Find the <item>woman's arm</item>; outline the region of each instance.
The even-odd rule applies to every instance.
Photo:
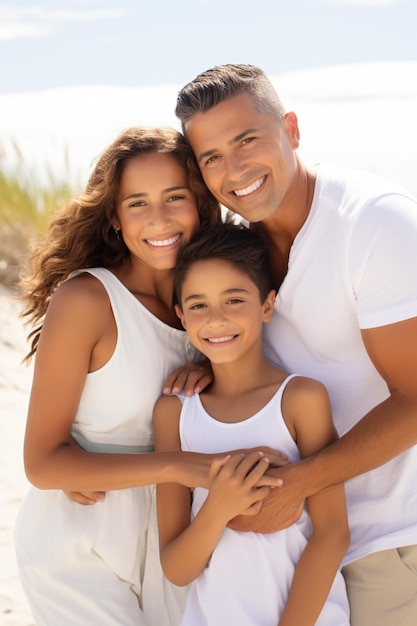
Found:
[[[269,460],[259,451],[246,455],[240,454],[226,455],[213,460],[210,470],[210,482],[209,493],[200,510],[191,523],[191,491],[177,484],[161,484],[157,488],[158,526],[159,530],[161,562],[166,577],[175,584],[181,586],[189,584],[203,571],[229,519],[255,506],[269,491],[268,487],[256,487],[268,466]],[[180,450],[179,427],[179,418],[182,404],[178,398],[170,397],[163,397],[156,404],[154,414],[155,445],[158,452],[176,451]]]
[[[116,332],[109,300],[106,292],[100,282],[93,277],[83,275],[62,284],[51,300],[40,338],[36,360],[26,429],[24,455],[26,472],[29,480],[40,489],[62,489],[68,491],[103,491],[169,481],[176,481],[192,486],[208,483],[209,460],[202,455],[179,453],[132,455],[116,454],[112,455],[88,452],[70,444],[71,426],[76,413],[87,373],[99,368],[110,358],[116,340],[112,343],[111,333]]]
[[[350,541],[345,498],[343,485],[339,485],[323,491],[308,498],[307,503],[313,526],[312,534],[296,567],[286,607],[278,626],[313,626],[320,614],[341,561]],[[321,384],[309,379],[298,378],[291,380],[284,394],[283,403],[283,413],[286,417],[287,424],[297,443],[302,458],[309,456],[335,440],[337,436],[332,422],[330,404],[327,392]]]

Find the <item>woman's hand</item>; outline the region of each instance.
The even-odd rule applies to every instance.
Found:
[[[105,498],[105,492],[102,491],[90,492],[64,491],[64,492],[69,499],[79,504],[86,505],[92,505],[98,502],[103,502]]]
[[[69,499],[79,504],[86,505],[92,505],[98,502],[103,502],[105,498],[105,491],[84,492],[65,490],[63,491]],[[78,448],[82,448],[75,439],[71,437],[68,442],[71,447]]]
[[[238,452],[242,452],[246,455],[253,452],[262,452],[268,459],[270,468],[280,468],[286,466],[290,462],[287,456],[283,453],[277,450],[271,448],[267,446],[259,446],[254,448],[240,451]]]
[[[189,363],[173,371],[169,376],[164,384],[163,391],[163,395],[173,395],[184,391],[187,396],[191,396],[194,393],[199,393],[211,383],[213,379],[213,374],[209,361],[202,361],[198,363]]]

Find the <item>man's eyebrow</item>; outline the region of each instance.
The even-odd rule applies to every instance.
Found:
[[[229,146],[242,140],[246,136],[254,132],[258,132],[258,129],[254,128],[249,128],[240,133],[231,139],[228,143]],[[204,159],[214,155],[218,150],[214,148],[201,153],[197,158],[197,162],[200,163]]]
[[[231,289],[224,290],[221,294],[221,295],[246,294],[248,293],[248,290],[243,288],[229,288]],[[184,303],[186,303],[192,300],[196,300],[203,299],[205,298],[205,294],[191,294],[184,299]]]

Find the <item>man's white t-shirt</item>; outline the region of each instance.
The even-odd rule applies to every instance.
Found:
[[[417,316],[417,203],[402,189],[368,172],[341,170],[322,164],[318,169],[314,197],[309,217],[297,235],[291,250],[287,274],[277,296],[274,315],[270,323],[265,325],[265,353],[270,360],[290,373],[295,372],[318,379],[326,385],[332,401],[333,416],[339,435],[343,435],[373,407],[389,396],[388,388],[368,357],[361,338],[361,329],[383,326]],[[382,466],[347,482],[346,491],[352,540],[344,564],[376,551],[417,543],[417,445]]]

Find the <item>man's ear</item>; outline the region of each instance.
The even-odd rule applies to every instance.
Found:
[[[276,292],[273,288],[268,294],[263,304],[264,309],[263,314],[263,322],[269,322],[273,313],[276,296]]]
[[[184,316],[182,311],[179,305],[175,304],[174,308],[177,316],[180,320],[184,329],[186,330],[186,326]]]
[[[294,112],[287,112],[284,117],[282,124],[290,141],[292,149],[295,150],[299,147],[300,141],[300,135],[297,116]]]

